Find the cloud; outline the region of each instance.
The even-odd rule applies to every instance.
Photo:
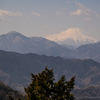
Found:
[[[82,14],[82,10],[80,9],[78,9],[78,10],[70,13],[70,15],[81,15]]]
[[[100,17],[100,15],[96,14],[96,17]]]
[[[67,3],[70,3],[70,1],[67,1]]]
[[[2,19],[4,18],[0,17],[0,21],[4,20]]]
[[[60,7],[60,9],[65,11],[66,10],[68,9],[66,8]]]
[[[31,13],[37,16],[42,16],[40,14],[33,11]]]
[[[44,27],[47,28],[49,26],[47,25]]]
[[[58,11],[57,10],[56,15],[65,15],[65,14],[64,10],[63,12]]]
[[[21,4],[20,7],[23,7]]]
[[[59,11],[57,11],[54,13],[60,17],[58,18],[64,18],[65,14],[66,14],[67,8],[60,7]]]
[[[88,18],[84,18],[84,20],[89,21],[91,21],[93,19],[89,17]]]
[[[72,2],[77,5],[78,5],[79,9],[76,11],[71,12],[70,15],[82,15],[91,16],[91,12],[92,13],[96,14],[96,12],[90,9],[83,5],[79,2]]]
[[[80,9],[78,9],[78,10],[70,13],[70,15],[91,15],[89,13],[84,11]]]
[[[7,20],[10,21],[12,20],[8,18]]]
[[[76,4],[83,10],[89,12],[95,12],[93,11],[80,3],[81,2],[75,2],[75,4]]]
[[[5,10],[1,10],[0,8],[0,16],[20,16],[24,15],[20,12],[12,12]]]
[[[66,9],[62,9],[62,11],[56,11],[56,13],[54,13],[60,17],[58,18],[64,18],[65,12],[64,10]]]
[[[85,12],[94,12],[94,13],[96,12],[92,10],[83,5],[79,2],[73,2],[79,6],[79,8]]]

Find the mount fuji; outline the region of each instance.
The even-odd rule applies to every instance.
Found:
[[[89,36],[87,32],[79,28],[71,28],[65,31],[62,31],[62,32],[58,34],[49,35],[45,38],[50,40],[53,41],[54,41],[60,44],[73,45],[79,46],[85,44],[91,43],[95,43],[99,41],[98,40],[90,36]]]

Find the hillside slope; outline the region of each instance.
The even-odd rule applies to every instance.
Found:
[[[93,85],[95,86],[90,86],[83,88],[74,90],[73,93],[79,100],[100,100],[100,85]],[[76,100],[77,100],[77,99],[76,98]]]
[[[19,97],[22,98],[24,98],[24,96],[20,93],[19,92],[14,90],[8,86],[6,85],[1,81],[0,82],[0,100],[9,100],[9,96],[11,96],[15,99]]]

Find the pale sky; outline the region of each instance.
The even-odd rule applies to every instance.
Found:
[[[15,31],[19,32],[24,35],[30,37],[32,36],[45,37],[48,35],[57,34],[69,29],[70,28],[75,28],[77,27],[85,31],[91,36],[99,40],[100,40],[100,0],[0,0],[0,35],[3,34],[5,34],[11,31]]]

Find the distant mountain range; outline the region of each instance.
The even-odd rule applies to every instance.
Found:
[[[81,46],[80,45],[77,49],[76,46],[64,45],[60,45],[55,42],[51,41],[41,37],[27,37],[17,32],[13,31],[11,32],[10,32],[6,34],[0,36],[0,48],[1,50],[10,51],[21,53],[23,54],[28,53],[35,53],[41,55],[53,56],[57,57],[55,56],[60,56],[60,57],[68,59],[69,58],[87,59],[92,59],[98,62],[100,62],[100,42],[97,43],[87,44]]]
[[[54,68],[54,72],[55,78],[56,80],[60,79],[61,75],[65,75],[67,80],[68,80],[72,77],[76,75],[75,87],[78,88],[79,88],[92,85],[99,85],[100,83],[100,63],[98,63],[94,61],[89,59],[85,60],[73,59],[65,59],[58,57],[49,56],[49,57],[44,55],[40,56],[36,54],[28,53],[30,54],[22,54],[11,52],[0,51],[0,80],[2,81],[6,84],[17,90],[22,91],[23,91],[23,87],[27,86],[27,85],[31,82],[30,73],[37,73],[42,71],[47,65],[49,69],[50,69]]]
[[[87,32],[86,32],[83,30],[79,28],[71,28],[65,31],[60,32],[62,33],[50,35],[46,37],[48,39],[52,41],[54,41],[60,44],[73,45],[79,46],[84,44],[93,43],[97,42],[98,40],[88,35]]]
[[[1,35],[0,38],[0,49],[3,50],[8,51],[12,51],[20,53],[31,53],[29,52],[34,53],[38,53],[45,50],[49,49],[49,48],[58,46],[58,44],[54,42],[41,37],[27,37],[15,31],[12,31],[6,34]]]
[[[43,54],[44,54],[48,56],[59,56],[63,58],[70,58],[85,59],[92,59],[98,62],[100,62],[100,42],[96,43],[90,44],[88,44],[80,46],[77,48],[73,50],[65,47],[59,46],[60,47],[56,46],[58,47],[53,47],[43,52],[40,53]]]

